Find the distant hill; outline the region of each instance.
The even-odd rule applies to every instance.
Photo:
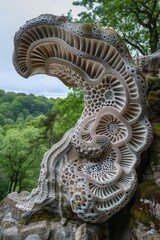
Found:
[[[26,122],[30,120],[34,117],[36,117],[40,115],[45,114],[50,111],[54,104],[55,99],[50,98],[50,99],[47,98],[43,96],[35,96],[34,94],[30,94],[28,95],[24,93],[5,92],[4,90],[0,90],[0,126],[10,125],[18,122],[19,121],[26,121]]]

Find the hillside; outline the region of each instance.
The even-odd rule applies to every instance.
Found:
[[[29,121],[34,117],[36,117],[42,114],[46,114],[53,107],[55,99],[49,99],[43,96],[35,96],[34,94],[30,94],[28,95],[24,93],[5,92],[4,90],[0,90],[0,125],[2,126],[6,125],[10,125],[14,123],[18,123],[20,121],[28,122]]]

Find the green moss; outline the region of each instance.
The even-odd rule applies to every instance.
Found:
[[[157,81],[160,81],[160,78],[157,76],[151,76],[149,74],[146,78],[147,82],[153,83]]]
[[[130,224],[131,228],[134,228],[137,224],[137,222],[136,222],[134,217],[132,216],[134,215],[131,215],[130,220]]]
[[[84,23],[82,26],[82,28],[84,31],[91,32],[94,27],[97,27],[96,24],[92,23]]]
[[[137,190],[140,194],[140,197],[143,198],[149,198],[151,197],[152,199],[153,195],[155,198],[156,193],[160,193],[160,186],[158,186],[156,185],[154,180],[149,180],[144,182],[140,184],[139,185]]]
[[[68,204],[64,205],[63,205],[62,209],[63,207],[63,211],[65,215],[71,215],[73,211],[72,210],[71,205],[70,204],[66,205]]]
[[[152,91],[148,94],[147,98],[150,105],[154,102],[155,102],[155,95],[154,91]]]
[[[61,199],[62,210],[61,208],[63,216],[65,216],[65,218],[71,219],[75,219],[77,216],[73,211],[71,206],[69,202],[65,202],[65,198],[63,196]]]
[[[55,196],[55,200],[58,201],[59,201],[59,194],[56,194]]]
[[[34,205],[34,209],[37,209],[41,207],[41,205],[36,203]]]
[[[150,108],[150,110],[153,116],[154,113],[154,117],[156,116],[158,117],[155,117],[159,119],[160,109],[160,89],[156,89],[151,91],[150,91],[147,97]]]
[[[149,224],[150,226],[151,219],[151,215],[149,211],[150,208],[149,205],[143,203],[143,202],[139,202],[131,209],[131,213],[134,218],[132,220],[132,225],[134,221],[134,225],[136,221],[143,223],[143,224],[148,226]]]
[[[149,104],[152,104],[160,100],[160,89],[156,90],[154,90],[149,92],[148,97]]]
[[[50,220],[58,221],[60,220],[60,216],[59,216],[53,212],[50,212],[46,210],[43,210],[43,212],[37,212],[31,216],[30,222],[34,222],[46,220],[47,221],[52,221]]]
[[[160,123],[156,123],[152,124],[153,131],[156,136],[160,137]]]
[[[43,212],[36,212],[29,218],[25,217],[20,219],[22,220],[19,221],[20,224],[24,224],[22,225],[29,223],[27,222],[31,223],[41,221],[45,221],[43,220],[49,221],[54,220],[54,222],[56,222],[60,220],[60,216],[56,213],[47,211],[48,210],[43,210]]]
[[[149,226],[151,223],[152,222],[157,226],[159,225],[159,221],[156,217],[154,213],[154,204],[151,204],[156,202],[160,203],[160,187],[155,184],[154,180],[149,180],[151,181],[147,181],[140,184],[137,189],[137,198],[130,211],[132,216],[130,222],[130,223],[132,227],[138,222],[139,222],[147,226]]]
[[[26,218],[21,218],[19,222],[20,224],[25,225],[28,221],[28,219]]]
[[[65,198],[63,197],[61,197],[62,212],[63,216],[65,216],[67,218],[72,218],[74,214],[73,212],[70,204],[65,202]]]
[[[150,154],[149,159],[148,169],[151,174],[154,173],[154,166],[158,166],[159,164],[159,157],[158,157],[156,152],[154,150],[153,152],[151,148],[151,150],[149,156]]]
[[[40,221],[46,220],[47,221],[54,220],[54,222],[58,221],[60,220],[60,216],[58,212],[58,201],[55,200],[55,202],[53,206],[51,205],[53,204],[49,205],[43,206],[40,204],[35,203],[34,206],[34,208],[32,212],[23,212],[23,214],[21,214],[21,218],[19,222],[21,224],[25,224]],[[59,199],[59,197],[60,196],[56,195],[56,199]]]

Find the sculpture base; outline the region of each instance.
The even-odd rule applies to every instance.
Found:
[[[56,210],[56,205],[59,203],[55,201],[54,205],[52,204],[52,208],[48,207],[45,208],[40,211],[38,211],[29,218],[27,219],[22,217],[24,212],[20,210],[16,207],[16,202],[23,198],[29,194],[28,192],[23,192],[19,194],[15,193],[9,194],[0,204],[1,211],[0,214],[0,239],[15,240],[55,240],[53,239],[60,240],[83,240],[92,239],[98,240],[102,239],[109,240],[108,227],[107,223],[99,224],[89,224],[78,220],[74,220],[63,218],[58,214],[58,210],[57,211],[51,211],[55,205],[55,210]]]

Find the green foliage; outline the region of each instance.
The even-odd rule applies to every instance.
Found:
[[[1,164],[0,165],[0,201],[5,197],[8,192],[9,186],[9,180],[8,175],[5,171]]]
[[[87,10],[80,13],[79,16],[81,22],[90,22],[97,23],[101,26],[115,29],[122,37],[124,41],[128,44],[133,51],[137,50],[143,55],[147,54],[152,53],[158,50],[159,45],[160,27],[160,14],[159,7],[160,9],[159,1],[155,0],[139,0],[141,1],[133,0],[122,0],[124,1],[116,0],[115,1],[109,0],[81,0],[77,1],[73,1],[73,5],[80,6],[84,6]]]
[[[32,126],[28,126],[24,128],[13,127],[8,129],[1,137],[0,156],[0,164],[6,177],[4,180],[4,182],[8,181],[9,185],[8,192],[26,190],[30,190],[37,185],[36,184],[39,172],[40,162],[44,153],[47,149],[40,143],[41,137],[39,129]]]
[[[59,141],[68,129],[73,128],[79,118],[80,117],[84,107],[83,96],[82,92],[78,89],[72,89],[68,94],[67,98],[61,99],[56,99],[52,108],[46,115],[46,116],[41,118],[39,124],[42,129],[43,133],[43,137],[48,144],[48,147],[51,147],[51,145]]]
[[[39,122],[40,127],[42,127],[43,131],[43,137],[46,141],[48,143],[48,147],[49,149],[52,145],[53,144],[59,140],[56,135],[56,133],[54,129],[54,127],[57,116],[58,113],[56,111],[52,110],[53,111],[48,112],[46,116],[47,117],[42,117]]]
[[[54,123],[54,131],[57,137],[57,139],[60,139],[67,130],[73,127],[76,123],[78,119],[81,115],[83,108],[84,108],[83,95],[81,91],[77,89],[73,89],[68,95],[65,99],[57,99],[52,109],[52,111],[57,113],[57,116]]]
[[[67,97],[63,99],[49,100],[43,97],[36,97],[32,94],[28,96],[23,94],[16,94],[10,93],[6,94],[3,90],[0,90],[0,99],[3,111],[0,114],[0,121],[4,122],[0,126],[0,143],[1,141],[0,150],[0,200],[4,198],[7,193],[14,191],[18,192],[23,190],[30,191],[35,187],[36,187],[40,169],[40,164],[44,154],[53,144],[59,141],[66,131],[74,126],[80,116],[84,106],[82,93],[76,89],[70,91]],[[44,103],[49,101],[52,108],[45,115],[43,114],[36,115],[33,109],[39,111],[41,103],[38,103],[39,99],[43,100]],[[6,112],[9,112],[9,99],[11,102],[13,112],[15,106],[16,118],[14,114],[15,122],[10,118],[6,118]],[[18,97],[20,104],[16,103]],[[25,109],[24,104],[29,107]],[[23,110],[21,110],[21,105],[23,106]],[[6,125],[3,124],[8,121]],[[47,111],[48,107],[44,110]]]
[[[8,125],[12,125],[13,123],[20,124],[31,119],[32,118],[40,115],[45,114],[49,111],[50,111],[54,104],[54,100],[52,99],[47,99],[46,97],[42,96],[36,96],[32,94],[28,95],[27,95],[23,93],[4,92],[3,90],[0,90],[0,125],[3,126]]]

